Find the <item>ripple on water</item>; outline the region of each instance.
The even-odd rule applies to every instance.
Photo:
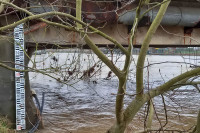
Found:
[[[60,84],[43,76],[39,75],[38,77],[32,78],[31,83],[31,88],[35,89],[38,94],[40,100],[41,99],[42,91],[46,92],[45,99],[44,113],[43,114],[47,130],[46,133],[49,133],[54,130],[60,133],[66,133],[68,129],[74,133],[100,133],[104,132],[111,126],[114,121],[114,108],[115,99],[117,90],[118,82],[116,79],[109,80],[99,79],[97,80],[97,84],[87,81],[81,81],[74,85],[75,89],[71,87]],[[180,88],[180,89],[164,94],[165,102],[167,109],[168,120],[168,124],[166,128],[178,129],[185,130],[191,127],[196,122],[197,111],[200,107],[200,96],[196,89],[191,87],[187,88],[185,87]],[[181,72],[185,71],[188,69],[183,65],[181,69],[177,67],[177,64],[167,65],[169,64],[161,64],[161,66],[157,66],[150,68],[150,89],[163,83],[163,77],[166,81],[168,80]],[[144,117],[144,112],[146,105],[137,114],[133,121],[129,126],[128,130],[132,132],[143,129]],[[162,99],[159,95],[154,100],[156,111],[160,120],[165,124],[165,117]],[[183,59],[176,56],[152,56],[148,57],[150,62],[155,62],[171,60],[175,61]],[[135,80],[133,75],[131,80],[127,85],[127,94],[135,94]],[[134,97],[130,96],[125,96],[125,106],[127,106]],[[159,122],[155,116],[153,123],[155,128],[159,128]],[[148,89],[148,84],[145,85],[145,91],[149,90]],[[159,68],[162,73],[162,78],[159,72]],[[30,75],[30,76],[34,77],[34,74]],[[147,74],[146,69],[144,74]],[[66,56],[62,56],[63,59]],[[147,80],[145,75],[145,81]]]

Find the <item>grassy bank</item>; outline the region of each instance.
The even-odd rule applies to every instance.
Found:
[[[0,133],[12,133],[16,132],[12,129],[11,128],[12,124],[6,117],[0,116]]]

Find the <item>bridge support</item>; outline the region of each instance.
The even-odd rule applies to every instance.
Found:
[[[0,115],[2,115],[7,116],[14,124],[15,122],[15,84],[14,71],[12,71],[2,67],[0,67]],[[5,61],[14,62],[14,49],[13,40],[12,38],[4,37],[0,37],[0,62]],[[14,67],[14,64],[10,63],[4,63],[7,65],[11,67]]]
[[[16,113],[15,100],[15,72],[13,71],[0,66],[0,115],[7,116],[8,119],[10,119],[14,126],[16,118],[15,111]],[[26,125],[27,129],[33,128],[32,127],[33,125],[31,124],[35,124],[37,117],[37,110],[34,103],[32,99],[32,95],[30,89],[29,79],[28,72],[26,72],[25,75],[25,88],[26,94],[25,98],[26,106]],[[2,63],[2,62],[8,66],[14,68],[14,42],[13,38],[6,37],[4,36],[0,36],[0,63]],[[28,64],[28,60],[26,57],[25,62],[26,67]]]

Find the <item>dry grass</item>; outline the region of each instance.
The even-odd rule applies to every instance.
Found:
[[[14,133],[15,131],[11,129],[10,129],[12,124],[6,117],[0,116],[0,133]]]

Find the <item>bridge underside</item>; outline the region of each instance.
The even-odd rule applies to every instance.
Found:
[[[66,31],[65,29],[52,27],[53,26],[51,26],[47,27],[41,28],[36,31],[28,33],[25,37],[26,37],[26,42],[28,47],[35,47],[38,42],[38,48],[41,49],[45,49],[57,48],[62,49],[66,48],[75,47],[88,48],[88,47],[78,33],[71,31]],[[199,47],[200,45],[200,29],[198,28],[191,28],[187,29],[183,27],[172,26],[164,27],[160,26],[156,32],[150,44],[150,47]],[[129,27],[125,25],[121,24],[117,24],[113,25],[109,25],[104,27],[105,28],[99,29],[110,36],[115,39],[124,46],[128,46],[128,42],[129,38],[128,34],[129,32]],[[93,33],[89,34],[89,35],[91,39],[97,46],[102,47],[116,47],[113,43],[98,35]],[[134,44],[134,47],[141,47],[141,45],[149,27],[140,27],[137,32],[135,39],[133,40]]]
[[[150,47],[200,47],[200,13],[200,2],[196,0],[173,0],[170,5],[161,23],[161,25],[156,32],[150,44]],[[93,26],[102,31],[114,39],[115,39],[124,46],[128,46],[129,38],[129,34],[133,20],[134,16],[132,15],[135,13],[132,9],[137,6],[138,0],[134,1],[127,5],[128,0],[125,0],[124,2],[112,0],[110,1],[91,1],[83,0],[83,11],[82,15],[83,17],[83,21]],[[80,47],[84,48],[88,48],[88,47],[80,36],[80,34],[72,31],[68,31],[62,28],[55,27],[47,25],[47,24],[37,20],[33,20],[35,21],[30,21],[25,24],[25,40],[28,47],[36,47],[37,43],[39,49],[59,48]],[[150,24],[151,24],[157,13],[158,9],[155,9],[148,13],[141,21],[140,26],[138,30],[135,38],[133,42],[134,47],[140,47],[148,30]],[[11,8],[6,8],[5,6],[4,12],[0,12],[0,27],[13,23],[22,18],[26,15],[16,11],[14,13]],[[63,0],[59,1],[52,0],[52,4],[55,6],[53,11],[65,12],[69,14],[74,15],[75,9],[75,5],[69,2],[72,0],[66,1]],[[97,46],[102,47],[116,47],[113,43],[98,35],[86,29],[87,27],[83,30],[88,32],[91,39]],[[42,4],[42,7],[34,8],[30,8],[29,11],[35,14],[40,13],[48,12],[53,10],[49,6],[49,4],[44,1],[42,3],[38,2],[23,6],[31,7],[38,6]],[[12,30],[8,31],[0,31],[0,35],[8,35],[12,36],[13,32]],[[45,18],[55,22],[63,23],[55,16],[50,17]],[[23,1],[21,0],[17,0],[13,3],[24,8],[22,5]],[[140,10],[145,11],[150,7],[145,7]],[[151,0],[151,2],[159,2],[162,0]],[[69,19],[61,18],[68,23]],[[63,3],[69,6],[69,7],[63,6]],[[6,13],[10,14],[6,17]],[[71,19],[70,22],[75,23]],[[70,6],[70,10],[68,9]]]
[[[42,22],[38,22],[38,23],[29,27],[25,27],[25,39],[27,47],[36,47],[36,44],[40,44],[38,46],[39,49],[64,48],[77,47],[88,48],[83,39],[81,38],[79,33],[72,31],[68,31],[62,28],[58,28],[53,26],[49,26]],[[154,35],[149,47],[200,47],[200,28],[195,27],[173,26],[160,26]],[[124,46],[128,46],[129,34],[131,26],[123,24],[119,24],[115,23],[116,24],[108,24],[102,27],[97,28],[105,33],[114,39],[115,39]],[[97,34],[90,32],[89,35],[91,39],[97,46],[102,47],[116,47],[113,43],[109,41]],[[135,38],[133,42],[134,47],[140,47],[146,34],[148,30],[149,26],[144,26],[138,28]],[[6,24],[6,21],[12,23],[16,20],[14,17],[6,20],[0,18],[0,23]],[[13,32],[12,30],[0,33],[4,35],[7,34],[12,36]]]

